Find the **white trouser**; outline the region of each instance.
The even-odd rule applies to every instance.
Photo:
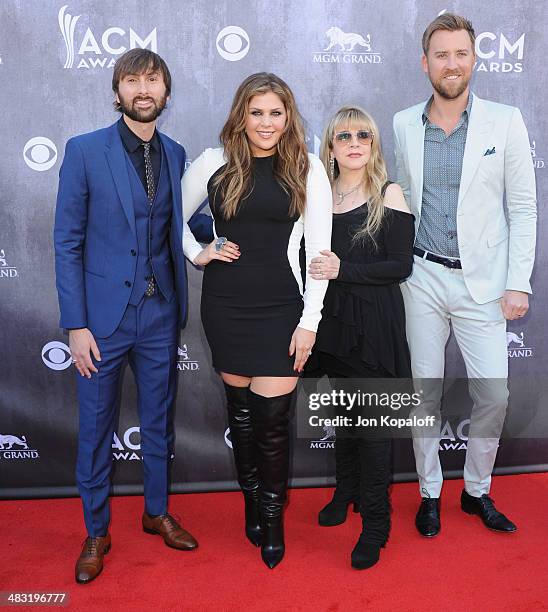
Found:
[[[506,321],[503,316],[499,299],[485,304],[476,304],[465,286],[462,270],[447,268],[440,264],[415,256],[413,274],[401,287],[405,303],[407,335],[411,356],[413,378],[443,379],[445,368],[445,350],[451,326],[464,359],[468,379],[488,379],[480,392],[475,392],[474,386],[482,386],[482,381],[470,382],[470,393],[474,402],[464,469],[465,490],[471,495],[478,497],[490,491],[491,475],[497,452],[499,438],[507,408],[508,394],[506,381],[508,374],[508,363],[506,337]],[[439,455],[440,438],[430,434],[423,437],[414,436],[413,443],[421,496],[436,498],[440,496],[443,478]],[[440,393],[421,405],[421,410],[440,419]],[[487,431],[481,425],[488,420],[495,437],[474,436],[474,430]]]

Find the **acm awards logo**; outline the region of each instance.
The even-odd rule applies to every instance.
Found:
[[[113,434],[113,440],[112,447],[113,451],[112,455],[114,460],[118,461],[122,460],[127,461],[142,460],[142,455],[138,454],[141,450],[141,446],[140,427],[134,426],[124,431],[121,437],[115,432]]]
[[[368,33],[364,35],[359,33],[345,32],[340,28],[336,26],[332,26],[325,33],[327,41],[327,45],[321,52],[313,52],[313,63],[320,63],[368,64],[379,64],[383,61],[380,53],[373,51],[371,44],[371,35]]]
[[[113,433],[112,454],[114,461],[142,461],[140,427],[134,426],[125,430],[121,436],[115,432]],[[175,458],[173,452],[171,455],[171,459]]]
[[[0,278],[14,278],[18,277],[18,272],[16,267],[8,265],[5,251],[2,247],[0,250]]]
[[[28,459],[32,460],[40,458],[38,450],[30,448],[25,435],[18,436],[9,434],[0,434],[0,460],[23,460]]]
[[[68,4],[59,9],[58,18],[59,27],[63,37],[66,49],[66,56],[63,68],[68,69],[75,67],[77,69],[112,68],[116,61],[116,57],[128,50],[136,47],[145,48],[149,47],[152,51],[157,52],[157,31],[154,27],[148,34],[141,36],[132,28],[127,29],[117,26],[109,27],[101,33],[93,32],[89,26],[82,37],[76,37],[76,26],[81,15],[74,16],[67,12]]]
[[[178,371],[195,371],[199,370],[199,365],[198,361],[192,360],[189,358],[187,344],[183,344],[182,347],[178,347],[178,351],[177,368]]]
[[[467,447],[470,419],[464,419],[458,423],[454,429],[449,421],[446,421],[441,429],[440,436],[440,442],[439,449],[442,451],[466,451]]]
[[[476,38],[475,48],[478,59],[474,67],[475,72],[520,73],[523,71],[523,63],[525,39],[525,33],[521,34],[516,40],[509,38],[503,33],[496,34],[492,32],[482,32]]]
[[[533,159],[533,164],[536,169],[545,169],[545,162],[544,157],[538,154],[537,149],[536,140],[531,140],[530,145],[531,155]]]
[[[533,357],[533,348],[525,346],[524,333],[522,330],[520,333],[509,331],[506,333],[508,356],[510,358],[526,358]]]

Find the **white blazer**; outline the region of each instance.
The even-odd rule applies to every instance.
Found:
[[[484,100],[473,95],[463,162],[457,209],[457,234],[459,250],[465,284],[475,302],[482,304],[500,298],[506,289],[531,293],[530,278],[534,262],[537,218],[535,177],[527,130],[518,108]],[[422,117],[426,101],[395,114],[393,122],[398,182],[415,217],[417,231],[420,223],[423,184],[424,136],[425,132]],[[504,210],[504,195],[506,199],[507,215]]]

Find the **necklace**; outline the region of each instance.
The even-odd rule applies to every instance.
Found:
[[[336,202],[337,207],[338,206],[342,204],[345,198],[358,190],[361,185],[361,183],[359,183],[348,191],[344,192],[345,191],[339,191],[336,183],[335,188],[336,193],[338,196],[340,201]]]

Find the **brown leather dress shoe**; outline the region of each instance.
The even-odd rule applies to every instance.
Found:
[[[95,579],[101,572],[103,568],[103,556],[108,553],[111,547],[111,540],[110,533],[103,537],[88,537],[85,541],[82,550],[75,567],[75,576],[76,582],[81,584],[88,583]]]
[[[191,534],[181,527],[174,517],[168,514],[152,518],[145,512],[142,518],[142,524],[144,532],[151,534],[162,536],[166,545],[179,550],[192,550],[198,547],[198,543]]]

